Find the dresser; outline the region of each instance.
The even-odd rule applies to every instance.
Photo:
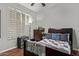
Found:
[[[35,40],[35,41],[39,41],[43,39],[42,38],[44,30],[42,30],[34,29],[33,34],[35,36],[33,36]]]

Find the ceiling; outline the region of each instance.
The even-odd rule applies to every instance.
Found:
[[[34,12],[38,12],[51,7],[56,5],[56,3],[44,3],[47,5],[44,7],[40,4],[42,3],[37,3],[33,5],[35,6],[31,6],[31,3],[21,3],[21,5],[22,5],[34,11]]]

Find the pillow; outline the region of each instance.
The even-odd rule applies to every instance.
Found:
[[[48,39],[52,39],[52,35],[53,34],[49,33],[45,35],[45,38]]]
[[[69,35],[71,34],[67,33],[64,34],[60,33],[49,33],[45,35],[45,36],[46,39],[50,39],[58,41],[65,41],[69,42]]]
[[[55,40],[60,40],[60,37],[61,33],[52,33],[52,39]]]
[[[67,33],[65,34],[61,34],[61,39],[59,40],[64,41],[70,42],[69,41],[69,35],[71,34]]]

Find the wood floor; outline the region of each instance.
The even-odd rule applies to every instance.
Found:
[[[23,49],[20,49],[16,48],[11,50],[10,50],[0,54],[0,56],[23,56]]]
[[[23,56],[24,55],[23,50],[24,49],[20,49],[16,48],[2,53],[1,52],[0,56]],[[73,55],[75,56],[79,56],[79,52],[75,51],[73,51]]]

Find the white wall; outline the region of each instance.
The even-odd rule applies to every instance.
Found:
[[[0,45],[0,51],[3,51],[10,48],[16,47],[16,41],[17,43],[16,39],[14,40],[8,40],[7,37],[7,21],[8,17],[7,19],[7,13],[8,7],[9,7],[20,10],[21,11],[27,14],[30,14],[35,22],[35,15],[36,16],[34,12],[29,9],[28,9],[25,7],[19,4],[14,4],[10,3],[12,4],[9,4],[5,3],[7,4],[3,3],[5,4],[0,4],[1,16],[1,32]],[[35,23],[33,24],[34,26],[31,27],[35,27]],[[28,31],[27,30],[27,32],[28,32]],[[27,35],[27,34],[26,33],[26,35]]]
[[[37,25],[40,26],[47,28],[46,29],[46,33],[47,31],[47,29],[51,27],[52,28],[73,28],[75,31],[73,37],[74,38],[73,41],[73,45],[74,49],[79,49],[79,4],[58,4],[50,8],[46,9],[43,10],[37,13]]]

